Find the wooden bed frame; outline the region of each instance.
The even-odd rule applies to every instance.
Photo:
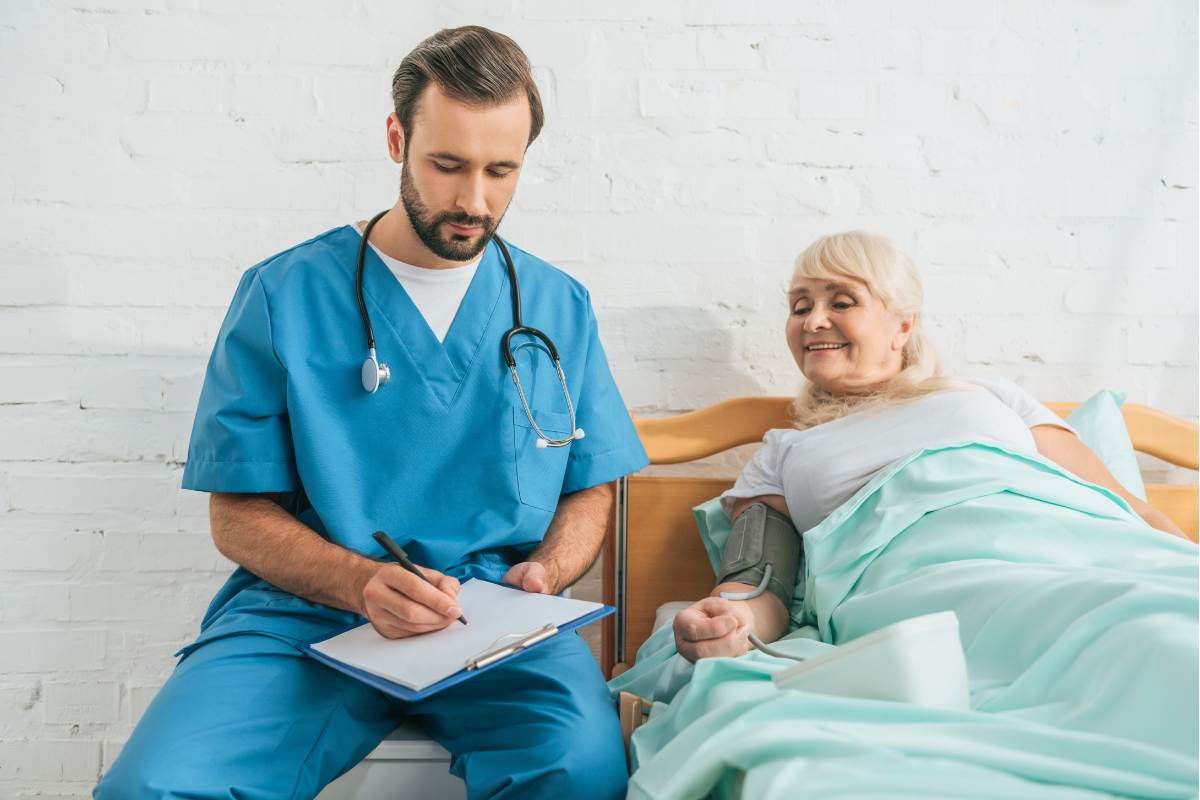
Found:
[[[610,677],[627,669],[638,649],[650,633],[657,608],[667,601],[703,598],[712,590],[714,577],[698,535],[691,508],[719,494],[732,485],[734,477],[655,477],[635,475],[618,481],[616,513],[602,553],[604,602],[617,606],[617,614],[605,620],[602,635],[602,667]],[[674,417],[634,420],[652,465],[678,464],[714,455],[736,446],[759,442],[768,429],[789,427],[787,413],[791,398],[783,397],[738,398]],[[1121,409],[1135,449],[1192,471],[1198,469],[1198,427],[1151,407],[1128,403]],[[1200,527],[1197,509],[1200,490],[1194,485],[1147,484],[1147,501],[1168,515],[1195,541]],[[1059,416],[1066,417],[1078,403],[1047,403]]]

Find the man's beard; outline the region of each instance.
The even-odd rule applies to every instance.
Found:
[[[477,257],[487,245],[495,231],[498,221],[489,216],[474,217],[461,212],[456,213],[446,212],[432,214],[421,198],[405,163],[402,167],[400,197],[412,228],[425,246],[438,257],[451,261],[468,261]],[[468,227],[483,226],[479,235],[472,237],[452,233],[448,239],[439,234],[440,226],[446,222]]]

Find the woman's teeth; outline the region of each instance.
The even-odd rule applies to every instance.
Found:
[[[844,343],[840,344],[819,344],[807,346],[806,350],[810,351],[821,350],[831,350],[840,349],[848,345]]]

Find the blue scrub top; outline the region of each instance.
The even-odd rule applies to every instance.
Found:
[[[384,529],[419,563],[459,577],[501,578],[510,565],[524,559],[544,537],[560,495],[608,482],[649,463],[608,367],[588,293],[576,280],[509,244],[521,288],[523,323],[542,330],[555,342],[584,437],[563,448],[538,448],[501,354],[501,337],[514,324],[506,266],[496,244],[489,244],[443,343],[439,342],[398,281],[369,247],[365,260],[364,296],[371,316],[379,358],[391,367],[391,382],[372,395],[362,389],[359,372],[366,353],[366,338],[354,292],[359,231],[344,225],[253,266],[242,277],[210,358],[192,433],[182,487],[199,491],[253,493],[305,491],[311,506],[299,518],[332,542],[377,559],[385,556],[370,534]],[[362,620],[358,616],[293,596],[239,568],[213,599],[196,642],[250,630],[289,640],[307,640]],[[522,385],[539,426],[552,438],[569,435],[569,419],[557,374],[543,348],[530,337],[513,338]]]

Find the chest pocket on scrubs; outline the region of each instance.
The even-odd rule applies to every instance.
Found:
[[[515,468],[519,499],[526,505],[549,511],[556,510],[571,446],[540,448],[536,446],[538,437],[520,405],[513,407]],[[532,409],[533,416],[544,433],[551,438],[562,438],[571,434],[570,417],[565,413],[543,411]]]

